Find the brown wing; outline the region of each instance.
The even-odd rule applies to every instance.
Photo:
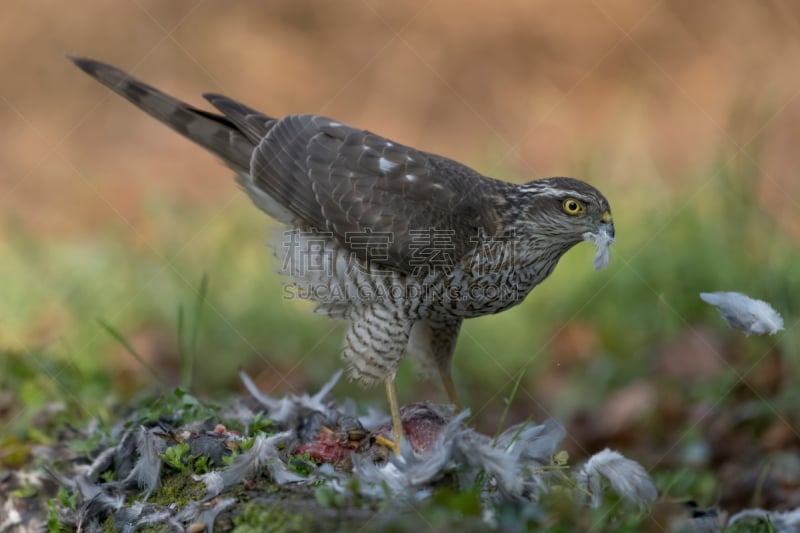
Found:
[[[348,248],[362,258],[409,273],[414,271],[429,258],[445,268],[448,260],[458,261],[474,248],[479,230],[491,235],[496,231],[496,218],[491,200],[492,192],[504,185],[454,161],[393,142],[368,131],[356,129],[324,117],[312,115],[292,115],[279,120],[257,146],[251,164],[251,175],[254,185],[285,206],[310,227],[331,232],[339,244]]]

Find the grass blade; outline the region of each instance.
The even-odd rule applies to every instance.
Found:
[[[191,350],[193,354],[196,354],[197,340],[198,334],[200,327],[200,322],[208,290],[208,277],[207,273],[203,273],[195,304],[193,319],[193,327],[191,341]]]
[[[101,319],[97,319],[97,321],[102,328],[108,333],[131,355],[137,360],[142,367],[149,371],[159,384],[162,389],[166,389],[167,385],[155,369],[147,363],[144,359],[135,349],[131,344],[121,333],[108,323]]]
[[[191,354],[188,353],[184,341],[185,337],[184,328],[185,330],[184,308],[182,303],[178,305],[177,318],[177,334],[178,350],[180,373],[180,387],[186,392],[191,384],[192,372]]]
[[[515,398],[522,379],[523,379],[525,373],[524,369],[519,372],[519,375],[515,382],[506,404],[498,425],[496,432],[493,438],[493,445],[496,445],[497,440],[502,432],[509,410],[514,398]]]
[[[206,273],[203,273],[197,292],[191,319],[191,332],[187,350],[185,342],[185,336],[186,323],[183,305],[179,306],[178,315],[178,328],[179,350],[181,361],[181,389],[189,391],[192,384],[194,364],[197,356],[197,341],[200,328],[200,322],[208,290],[208,277]]]

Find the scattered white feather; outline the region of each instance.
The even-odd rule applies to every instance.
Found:
[[[439,479],[458,465],[453,459],[454,448],[468,430],[462,426],[464,419],[469,415],[469,411],[464,411],[449,422],[442,430],[435,441],[425,453],[417,453],[411,447],[407,439],[401,440],[401,453],[399,457],[391,456],[385,464],[377,465],[368,457],[353,456],[353,471],[360,481],[361,494],[365,496],[384,498],[387,492],[394,496],[416,499],[422,499],[430,494],[430,483]]]
[[[254,398],[269,411],[276,410],[280,404],[280,400],[271,397],[264,394],[260,391],[252,380],[244,371],[240,371],[240,378],[243,383],[250,394]]]
[[[533,425],[529,423],[518,424],[509,428],[500,435],[497,440],[497,445],[509,451],[519,448],[521,462],[538,466],[548,464],[551,456],[556,453],[558,446],[566,434],[565,428],[553,419],[549,419],[540,425]]]
[[[12,531],[12,527],[22,523],[22,518],[14,503],[14,499],[10,498],[3,504],[3,512],[6,518],[2,521],[0,521],[0,531]]]
[[[43,478],[38,472],[34,472],[18,471],[15,475],[16,479],[20,482],[20,484],[27,487],[43,488]]]
[[[166,446],[163,440],[153,434],[153,429],[149,430],[141,426],[136,435],[136,448],[139,456],[135,464],[126,481],[132,479],[136,481],[140,489],[144,489],[149,494],[158,487],[162,462],[159,456],[164,450]]]
[[[92,500],[100,496],[105,494],[104,488],[93,483],[83,476],[79,476],[71,480],[73,488],[77,489],[84,500]]]
[[[225,481],[219,471],[213,471],[208,473],[199,475],[192,475],[192,478],[196,481],[201,481],[205,485],[207,496],[211,498],[215,497],[223,491],[225,487]]]
[[[600,506],[602,499],[602,482],[603,478],[607,479],[612,489],[619,495],[630,502],[642,505],[648,505],[657,499],[657,491],[650,478],[642,466],[634,461],[626,458],[619,453],[607,448],[591,457],[576,475],[576,480],[580,486],[591,494],[591,505],[594,509]]]
[[[311,404],[318,405],[322,405],[323,400],[325,400],[328,395],[333,388],[338,382],[343,374],[343,370],[339,369],[326,383],[311,399]],[[308,397],[305,394],[304,397]],[[325,408],[323,406],[323,411]]]
[[[117,452],[118,446],[112,446],[102,451],[101,451],[85,472],[86,475],[91,479],[96,481],[99,475],[110,467],[113,463],[114,458]]]
[[[116,512],[125,506],[125,497],[123,494],[113,495],[108,493],[105,488],[94,484],[84,477],[80,476],[74,479],[74,487],[77,489],[85,503],[80,506],[80,510],[83,515],[111,514]],[[79,517],[78,522],[82,521],[84,517]]]
[[[219,497],[229,487],[268,473],[276,485],[293,484],[311,486],[323,484],[348,497],[356,495],[377,500],[400,499],[413,502],[430,497],[441,479],[451,480],[461,487],[479,487],[487,524],[497,522],[492,504],[510,500],[533,502],[554,487],[564,486],[562,470],[553,470],[552,459],[565,435],[564,428],[552,419],[538,425],[530,423],[513,426],[494,439],[465,426],[468,410],[453,417],[449,408],[442,414],[438,405],[416,404],[412,407],[441,414],[439,433],[423,452],[413,450],[408,439],[403,439],[400,457],[390,455],[383,465],[373,462],[383,454],[353,452],[352,456],[353,472],[345,472],[327,464],[319,466],[308,477],[296,475],[287,468],[286,457],[301,439],[299,428],[312,419],[317,424],[322,417],[332,422],[329,427],[349,427],[342,419],[356,416],[355,406],[339,406],[328,398],[341,375],[340,371],[315,394],[291,394],[284,398],[273,398],[260,392],[246,375],[242,374],[242,380],[265,413],[283,432],[270,436],[256,435],[251,448],[235,457],[230,464],[194,478],[206,485],[206,499],[179,507],[126,499],[137,489],[153,490],[157,487],[162,462],[158,457],[167,444],[157,435],[159,430],[135,425],[115,428],[115,454],[102,453],[89,467],[67,476],[46,470],[60,485],[76,489],[80,504],[76,510],[62,509],[58,511],[72,524],[96,527],[102,517],[115,513],[115,527],[135,529],[158,523],[177,530],[188,523],[204,522],[210,530],[216,516],[237,502]],[[614,452],[607,450],[591,458],[576,476],[592,505],[598,506],[605,483],[627,500],[641,504],[651,502],[656,496],[656,491],[642,467]],[[229,411],[246,426],[259,409],[236,405]],[[99,481],[99,474],[110,468],[124,468],[124,480],[104,483]],[[370,430],[386,423],[386,416],[372,412],[360,420]],[[123,467],[115,466],[119,457],[129,458]],[[414,416],[424,418],[425,412],[417,412]]]
[[[372,431],[383,425],[388,424],[391,420],[390,416],[373,407],[368,407],[366,415],[358,417],[360,422],[365,429]]]
[[[593,266],[595,270],[601,270],[607,267],[610,260],[610,253],[609,249],[611,244],[615,243],[615,238],[608,232],[606,228],[601,228],[598,232],[594,233],[588,232],[583,234],[584,241],[595,243],[597,250],[593,260]]]
[[[524,487],[522,474],[522,466],[519,461],[521,449],[507,450],[499,445],[495,445],[490,438],[471,430],[457,445],[457,460],[467,468],[462,467],[457,470],[460,480],[464,486],[472,486],[479,473],[484,472],[492,476],[501,490],[507,494],[517,496],[521,495]]]
[[[201,480],[206,486],[210,497],[216,496],[225,488],[239,483],[260,473],[265,466],[276,483],[280,485],[291,482],[302,481],[306,479],[289,471],[280,457],[277,445],[283,443],[292,436],[292,432],[287,431],[267,437],[263,435],[256,436],[253,446],[248,450],[235,457],[232,463],[220,472],[211,472],[194,478]]]
[[[748,509],[740,511],[731,517],[728,522],[728,527],[738,522],[746,522],[752,519],[766,522],[768,519],[771,526],[770,530],[779,533],[797,532],[800,528],[800,508],[796,508],[785,512],[773,511],[769,511],[761,509]]]
[[[227,498],[220,500],[216,500],[212,502],[213,506],[210,508],[202,510],[197,516],[196,521],[206,523],[208,533],[213,533],[214,524],[218,515],[237,503],[237,500],[233,498]]]
[[[119,526],[123,524],[123,530],[130,530],[135,522],[145,513],[145,508],[150,506],[153,504],[148,504],[142,501],[136,501],[131,504],[118,510],[114,515],[114,525]]]
[[[727,514],[714,507],[704,508],[700,508],[692,502],[685,502],[673,510],[667,511],[667,506],[662,507],[657,513],[663,515],[668,515],[669,524],[668,531],[671,533],[722,533],[725,519],[727,519]]]
[[[175,513],[174,505],[170,505],[167,509],[161,506],[150,505],[145,507],[140,517],[135,522],[127,524],[122,528],[123,533],[132,533],[141,530],[147,526],[159,526],[159,530],[170,530],[163,526],[169,526],[174,531],[184,531],[183,525],[178,522],[174,517]]]
[[[177,521],[185,524],[190,523],[203,523],[206,527],[205,532],[209,533],[213,533],[214,529],[214,524],[218,515],[238,502],[233,498],[213,498],[202,501],[194,501],[187,504],[175,517]]]
[[[754,299],[738,292],[715,292],[713,293],[700,293],[700,298],[707,303],[716,306],[722,316],[732,328],[743,331],[746,335],[755,334],[761,335],[768,334],[773,335],[784,328],[782,316],[766,302]]]
[[[557,453],[559,445],[566,434],[564,427],[553,419],[549,419],[539,426],[528,423],[520,424],[511,427],[502,433],[497,440],[497,447],[507,451],[506,453],[515,455],[516,469],[523,472],[521,491],[510,492],[501,483],[501,488],[505,488],[506,492],[515,497],[533,496],[541,492],[547,492],[548,488],[547,480],[549,475],[538,469],[550,463],[550,458]]]
[[[549,421],[542,425],[516,426],[503,433],[495,442],[490,438],[464,426],[463,422],[469,415],[469,411],[464,411],[448,422],[430,448],[423,453],[415,452],[405,439],[401,444],[401,457],[390,456],[386,465],[376,465],[369,458],[353,455],[354,474],[360,481],[359,487],[362,496],[384,498],[388,495],[416,500],[425,499],[430,493],[430,486],[449,473],[457,473],[461,486],[472,486],[480,473],[485,473],[507,495],[518,497],[531,493],[531,489],[537,486],[533,467],[549,464],[550,457],[556,450],[565,433],[563,427],[553,421]]]
[[[273,398],[262,393],[246,373],[240,371],[240,378],[250,394],[266,409],[266,415],[275,422],[282,425],[291,420],[298,418],[300,413],[305,410],[319,412],[327,415],[330,411],[328,396],[330,392],[342,376],[343,371],[339,370],[316,394],[310,396],[306,393],[300,395],[290,394],[280,399]]]
[[[393,457],[388,461],[380,466],[369,459],[353,455],[353,471],[359,481],[358,487],[359,495],[381,500],[390,497],[398,497],[409,499],[421,500],[429,496],[430,491],[422,487],[416,487],[407,473],[401,458]],[[333,487],[345,491],[345,485],[336,482]]]

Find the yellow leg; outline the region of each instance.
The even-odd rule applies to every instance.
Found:
[[[440,373],[443,384],[449,400],[454,406],[456,412],[460,412],[460,404],[457,398],[457,396],[454,383],[450,374],[449,370],[440,370]]]
[[[392,449],[395,455],[400,455],[400,446],[403,436],[403,430],[398,401],[397,394],[393,378],[389,378],[385,380],[385,385],[389,406],[391,417],[394,436],[394,441],[392,442],[387,439],[380,439],[380,443]]]

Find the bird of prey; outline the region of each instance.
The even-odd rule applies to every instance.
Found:
[[[462,320],[500,312],[517,304],[552,272],[562,255],[588,235],[601,235],[606,243],[613,241],[614,228],[608,201],[598,190],[583,181],[562,177],[541,179],[518,185],[487,177],[453,160],[404,145],[367,131],[315,114],[270,117],[221,94],[203,94],[219,113],[202,110],[169,96],[110,65],[86,58],[70,58],[79,68],[150,115],[217,156],[236,173],[238,183],[260,209],[287,226],[283,270],[292,277],[295,293],[316,302],[318,312],[349,322],[342,353],[351,377],[365,385],[385,383],[393,428],[393,440],[386,442],[398,454],[403,432],[394,379],[397,366],[407,353],[426,369],[439,372],[450,401],[457,404],[450,366]]]

